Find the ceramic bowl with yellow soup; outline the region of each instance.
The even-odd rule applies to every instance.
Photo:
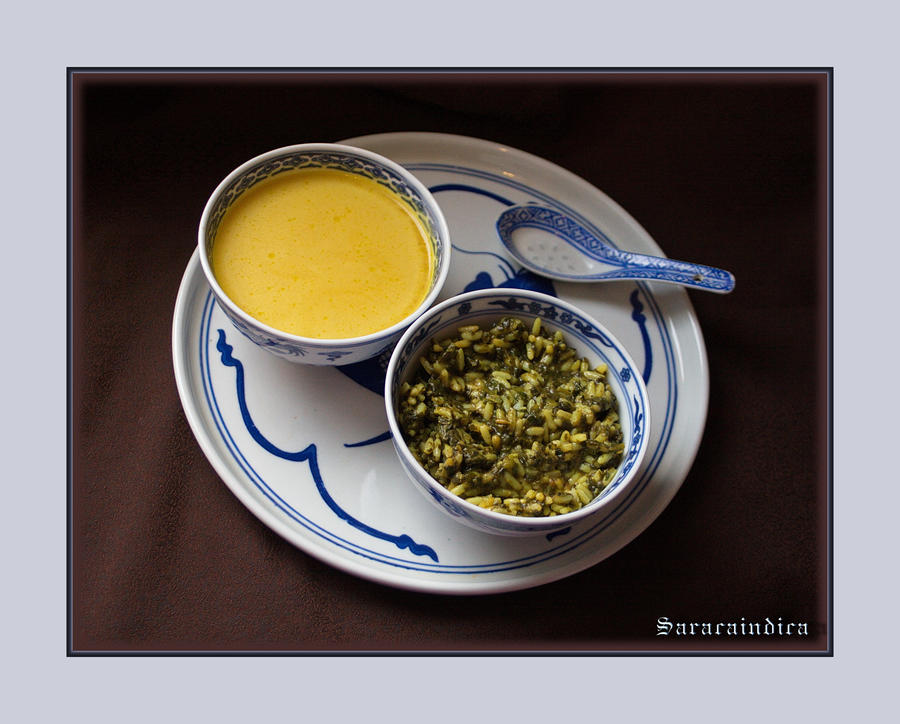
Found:
[[[216,188],[203,210],[197,238],[203,272],[221,308],[242,333],[269,352],[295,362],[316,365],[345,365],[374,357],[396,342],[405,329],[436,300],[449,270],[451,248],[446,220],[430,192],[414,175],[393,161],[366,150],[339,144],[311,143],[279,148],[251,159],[230,173]]]

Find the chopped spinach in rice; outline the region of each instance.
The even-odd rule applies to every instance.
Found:
[[[490,326],[464,325],[452,339],[432,340],[411,380],[399,389],[398,420],[408,447],[424,468],[451,492],[479,506],[502,513],[524,516],[552,516],[580,509],[600,494],[614,477],[624,449],[617,402],[606,380],[606,365],[594,368],[567,345],[561,332],[547,333],[538,317],[531,326],[516,317],[506,317]]]

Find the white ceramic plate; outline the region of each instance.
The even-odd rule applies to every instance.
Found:
[[[454,247],[452,266],[441,299],[477,286],[525,286],[550,292],[577,305],[608,327],[625,345],[645,376],[651,403],[650,446],[633,491],[605,516],[549,537],[509,538],[479,533],[441,514],[409,483],[391,447],[381,391],[386,358],[343,369],[295,365],[264,352],[240,334],[216,306],[194,253],[177,297],[173,326],[173,355],[177,385],[189,424],[208,459],[235,495],[267,526],[307,553],[351,574],[399,588],[450,594],[492,593],[536,586],[574,574],[611,556],[648,527],[680,488],[695,457],[705,425],[708,396],[708,369],[702,334],[685,290],[661,283],[549,284],[517,267],[503,251],[495,229],[496,216],[509,205],[536,202],[561,210],[623,249],[660,255],[664,252],[628,213],[584,180],[543,159],[488,141],[442,134],[398,133],[360,137],[343,141],[378,152],[406,166],[432,190],[447,218]]]

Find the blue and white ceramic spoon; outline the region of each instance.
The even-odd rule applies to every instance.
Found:
[[[529,270],[552,279],[575,282],[591,282],[613,280],[642,279],[672,283],[718,293],[728,293],[734,289],[735,278],[730,272],[707,266],[619,250],[605,240],[592,233],[568,216],[549,208],[531,204],[511,207],[500,215],[496,225],[501,241],[513,257]]]

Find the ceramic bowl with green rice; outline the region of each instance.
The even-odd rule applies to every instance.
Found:
[[[404,334],[394,351],[387,370],[385,402],[394,445],[404,469],[416,486],[444,511],[476,529],[506,535],[552,533],[611,509],[635,480],[648,443],[649,409],[647,392],[640,372],[622,345],[600,323],[572,305],[551,296],[529,290],[489,289],[462,294],[438,305],[418,319]]]

